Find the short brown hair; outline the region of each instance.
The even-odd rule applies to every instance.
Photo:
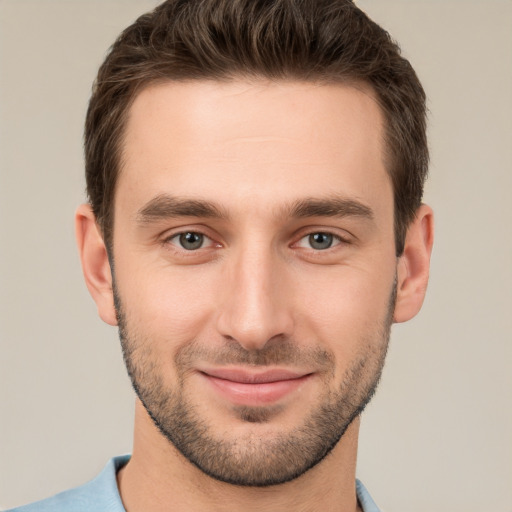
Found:
[[[151,12],[142,16],[119,36],[99,70],[87,114],[85,132],[85,152],[87,191],[92,208],[103,233],[107,248],[111,246],[113,231],[113,203],[117,177],[120,171],[123,137],[128,111],[136,95],[148,84],[168,80],[233,79],[237,77],[279,79],[332,83],[364,82],[373,88],[385,117],[386,153],[386,166],[393,184],[394,198],[396,251],[399,256],[403,251],[406,230],[420,205],[428,166],[425,94],[416,74],[408,61],[401,56],[400,49],[387,33],[349,0],[167,0]]]

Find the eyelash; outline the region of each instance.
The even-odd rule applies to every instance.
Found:
[[[185,230],[171,235],[167,237],[162,241],[164,245],[170,244],[178,248],[178,250],[187,252],[188,253],[193,253],[200,249],[204,249],[203,245],[196,249],[187,249],[178,243],[173,243],[172,240],[177,239],[185,235],[191,234],[196,235],[203,237],[203,242],[207,240],[211,242],[209,245],[210,246],[216,245],[217,247],[221,247],[221,243],[216,243],[211,237],[202,232],[198,230]]]
[[[220,248],[222,244],[216,242],[209,236],[199,230],[187,230],[174,233],[163,240],[163,245],[172,245],[178,250],[192,255],[201,249],[207,249],[213,246]],[[339,235],[326,230],[313,230],[300,237],[297,242],[294,242],[291,246],[319,253],[326,252],[342,244],[351,244],[350,240]],[[327,248],[320,249],[309,246],[305,247],[299,244],[309,238],[311,243],[311,237],[317,235],[323,235],[328,237],[332,237],[332,242]],[[201,246],[194,249],[186,249],[178,240],[175,244],[172,241],[188,234],[194,235],[198,235],[203,238]],[[207,247],[203,247],[206,241],[210,242]]]
[[[319,253],[325,252],[338,246],[338,245],[351,243],[348,240],[334,233],[327,231],[311,231],[300,238],[294,245],[303,248],[307,250],[312,250]],[[331,238],[331,242],[329,246],[322,249],[318,248],[310,247],[313,241],[311,238],[318,235],[326,236]],[[301,245],[301,242],[308,239],[309,247],[305,247]]]

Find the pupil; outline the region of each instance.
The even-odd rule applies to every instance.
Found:
[[[188,250],[192,250],[200,248],[203,242],[203,235],[197,233],[189,232],[180,235],[180,243],[182,247]]]
[[[309,236],[310,245],[315,249],[326,249],[331,247],[333,240],[333,236],[327,233],[316,233]]]

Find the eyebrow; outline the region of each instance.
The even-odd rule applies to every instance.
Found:
[[[177,217],[191,217],[214,218],[222,219],[227,218],[227,214],[218,206],[206,200],[189,199],[176,197],[164,194],[155,197],[149,201],[137,212],[136,217],[139,224],[144,224]]]
[[[373,210],[368,206],[358,200],[337,196],[332,196],[323,199],[309,198],[303,199],[295,202],[290,209],[289,216],[297,218],[314,217],[334,217],[338,218],[351,217],[359,217],[369,220],[374,220],[374,215]]]
[[[137,223],[143,225],[171,218],[184,217],[227,219],[229,215],[221,207],[207,200],[182,198],[165,194],[161,194],[148,201],[136,214]],[[326,198],[304,198],[278,209],[278,217],[293,218],[324,217],[344,218],[349,217],[358,217],[372,221],[375,215],[370,207],[357,200],[336,196],[330,196]]]

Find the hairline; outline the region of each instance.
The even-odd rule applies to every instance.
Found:
[[[169,76],[163,77],[154,77],[147,80],[140,80],[130,88],[129,98],[124,107],[120,116],[120,121],[117,127],[118,135],[115,145],[115,174],[114,186],[108,199],[110,203],[108,208],[103,207],[103,218],[98,220],[107,250],[112,251],[113,247],[115,216],[115,202],[119,179],[126,162],[125,156],[127,128],[134,103],[143,91],[155,86],[174,83],[216,82],[221,83],[246,82],[250,84],[257,84],[262,82],[279,84],[288,83],[316,84],[320,86],[333,85],[345,85],[356,89],[366,94],[374,100],[379,109],[383,121],[382,140],[382,159],[385,170],[390,180],[393,194],[393,216],[395,244],[396,244],[398,235],[396,227],[397,217],[397,210],[395,202],[396,194],[393,172],[393,168],[396,163],[396,157],[393,153],[391,138],[392,127],[385,108],[375,87],[371,81],[353,77],[349,75],[336,77],[302,77],[291,74],[280,77],[271,77],[261,73],[250,73],[237,72],[233,73],[226,73],[218,76],[176,77]]]

